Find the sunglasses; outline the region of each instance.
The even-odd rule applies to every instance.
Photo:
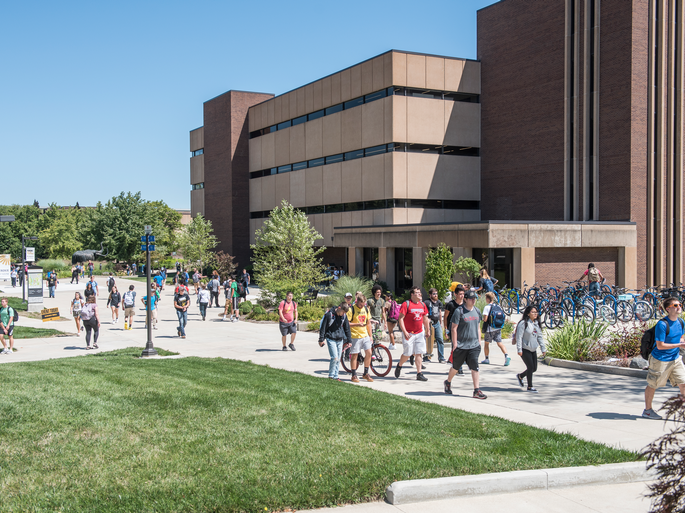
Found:
[[[669,308],[673,307],[678,308],[682,308],[682,305],[679,303],[674,303],[670,305],[669,304]]]

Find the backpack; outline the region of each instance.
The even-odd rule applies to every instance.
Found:
[[[396,301],[392,300],[390,303],[390,307],[388,308],[387,319],[389,321],[393,322],[397,322],[399,318],[400,310],[400,306]]]
[[[114,277],[110,277],[108,283],[109,288],[110,290],[114,287],[115,283]]]
[[[126,307],[131,307],[135,306],[135,297],[133,293],[134,292],[128,291],[124,294],[123,300],[125,308]]]
[[[483,288],[485,292],[494,292],[494,286],[492,280],[488,278],[483,280]]]
[[[331,314],[327,326],[329,327],[333,324],[334,320],[334,317],[335,313],[333,308],[331,308],[325,313],[320,322],[320,331],[323,326],[324,321],[326,317],[330,312]]]
[[[506,320],[506,315],[500,306],[496,304],[492,303],[490,311],[488,316],[488,320],[487,324],[495,329],[500,329],[504,327]]]
[[[656,344],[655,335],[656,326],[659,324],[657,322],[653,327],[645,331],[641,339],[641,345],[640,354],[643,359],[648,360]],[[685,333],[685,322],[679,318],[681,328]],[[667,321],[666,324],[666,338],[669,334],[670,328]],[[665,318],[659,321],[660,322],[665,320]]]
[[[594,267],[591,267],[588,272],[588,276],[591,282],[599,282],[601,278],[600,279],[600,274],[598,269]]]
[[[237,287],[237,292],[240,297],[244,297],[245,295],[245,288],[242,282],[238,282]]]
[[[20,319],[19,318],[17,310],[8,305],[7,310],[8,308],[8,314],[11,313],[12,322],[16,322]]]
[[[88,304],[86,304],[80,312],[80,316],[82,320],[89,320],[93,317],[94,311],[94,309],[89,305],[92,305],[92,303]]]

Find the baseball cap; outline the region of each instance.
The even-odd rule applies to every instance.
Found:
[[[475,291],[471,290],[469,290],[469,291],[465,293],[465,299],[473,299],[474,301],[478,297]]]
[[[345,294],[346,299],[348,297],[353,297],[353,294],[349,292]]]

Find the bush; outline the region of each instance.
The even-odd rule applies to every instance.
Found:
[[[364,277],[351,275],[344,275],[335,282],[331,288],[331,292],[329,296],[333,299],[333,304],[341,304],[344,300],[345,294],[349,292],[355,295],[356,291],[361,291],[367,298],[367,299],[371,297],[372,281]]]
[[[315,322],[310,322],[307,326],[307,331],[312,331],[319,332],[320,326],[320,321],[313,321]]]
[[[255,312],[254,308],[253,311],[248,314],[248,318],[252,320],[259,321],[268,321],[277,322],[279,321],[279,317],[277,313],[272,312],[260,314]]]
[[[55,270],[58,271],[58,276],[61,271],[67,271],[70,277],[71,271],[71,264],[63,260],[53,259],[44,259],[36,262],[36,265],[43,268],[44,272],[48,273],[47,272]]]
[[[256,305],[252,308],[251,313],[257,315],[261,315],[266,314],[266,310],[260,305]]]
[[[245,315],[249,313],[253,310],[253,306],[251,302],[249,301],[245,301],[239,304],[239,312],[241,315]]]
[[[511,338],[513,334],[515,326],[512,322],[508,321],[506,321],[504,327],[502,328],[501,337],[503,339],[507,338]]]
[[[318,321],[324,316],[325,310],[316,306],[310,305],[305,303],[303,304],[298,304],[298,320],[303,322]]]
[[[623,358],[631,358],[640,355],[641,343],[642,336],[648,328],[647,323],[641,323],[637,325],[619,325],[616,331],[610,335],[609,341],[605,344],[605,348],[607,355]]]
[[[603,323],[589,323],[585,321],[580,321],[573,324],[567,324],[562,328],[554,331],[547,341],[547,356],[562,359],[574,361],[589,361],[593,359],[592,357],[597,355],[600,349],[594,346],[600,345],[599,341],[607,329],[607,325]]]

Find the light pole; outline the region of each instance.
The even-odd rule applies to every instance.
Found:
[[[152,302],[151,289],[151,260],[150,251],[154,249],[154,236],[151,235],[152,231],[152,227],[149,225],[145,225],[145,235],[140,239],[145,243],[144,248],[146,252],[146,278],[147,294],[146,309],[147,341],[146,346],[141,356],[146,357],[159,355],[154,348],[152,340],[152,331],[151,306]]]
[[[26,290],[28,286],[28,275],[26,271],[25,258],[25,243],[24,245],[25,240],[38,240],[38,236],[22,236],[22,268],[21,270],[23,278],[22,289],[22,303],[26,303]]]

